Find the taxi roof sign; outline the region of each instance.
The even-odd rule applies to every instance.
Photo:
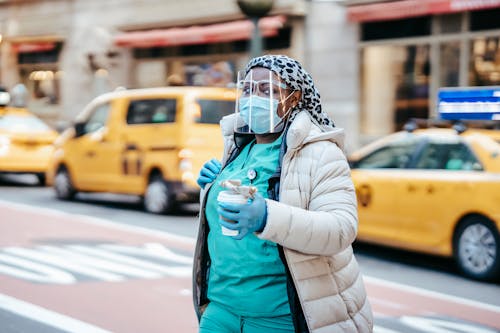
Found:
[[[483,87],[468,87],[446,88],[440,88],[438,93],[437,110],[440,118],[447,120],[500,120],[500,86],[487,86]]]

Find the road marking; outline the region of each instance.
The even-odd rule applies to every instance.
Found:
[[[179,292],[180,295],[185,296],[191,296],[192,294],[191,290],[189,289],[181,289]]]
[[[0,253],[0,274],[5,274],[22,279],[44,283],[48,283],[71,284],[76,282],[76,279],[70,274],[61,270],[28,260],[5,254]],[[5,263],[6,263],[12,266],[5,265]]]
[[[401,333],[398,331],[396,331],[382,327],[378,326],[375,325],[373,328],[373,332],[376,333]]]
[[[35,207],[37,211],[50,216],[55,216],[67,218],[73,218],[77,217],[82,222],[95,225],[152,236],[163,238],[168,240],[177,241],[194,246],[196,241],[195,238],[173,234],[163,231],[158,231],[136,226],[124,225],[120,223],[105,219],[79,214],[72,214],[49,208]],[[421,295],[448,301],[477,308],[491,311],[500,314],[500,307],[494,305],[466,299],[420,288],[384,280],[366,275],[363,275],[364,281],[376,285],[383,285],[387,287],[415,293]],[[0,205],[4,205],[8,208],[12,208],[23,211],[29,210],[33,210],[34,207],[29,205],[10,202],[11,201],[0,200]]]
[[[372,298],[369,303],[376,304],[386,307],[397,309],[402,309],[407,308],[407,306],[402,304],[378,298]]]
[[[49,216],[54,216],[73,219],[78,218],[78,222],[83,222],[89,224],[126,231],[137,233],[145,235],[163,238],[168,240],[180,242],[194,247],[196,239],[191,237],[182,236],[158,230],[152,230],[147,228],[136,226],[126,225],[103,218],[99,218],[87,215],[69,213],[50,208],[40,207],[36,207],[25,204],[16,203],[4,200],[0,200],[0,205],[4,205],[6,208],[15,209],[24,213],[27,211],[32,211],[36,208],[36,212],[42,213]]]
[[[471,300],[466,299],[455,296],[450,295],[437,292],[416,287],[402,284],[381,279],[365,275],[363,275],[363,278],[366,282],[378,285],[383,285],[390,288],[402,290],[409,292],[415,293],[433,298],[435,298],[460,304],[479,308],[490,311],[498,313],[500,316],[500,307],[494,305]]]
[[[0,293],[0,308],[10,312],[42,323],[48,326],[54,327],[64,331],[75,333],[111,333],[111,332],[73,318],[60,314],[56,313],[33,304],[22,301]]]
[[[428,333],[447,333],[456,332],[479,333],[496,333],[497,331],[490,328],[482,327],[478,327],[473,324],[468,323],[452,322],[445,320],[437,318],[424,318],[412,316],[404,316],[400,318],[400,322],[411,328],[415,330],[419,330]]]
[[[99,270],[114,273],[112,274],[124,275],[136,278],[142,278],[146,279],[159,278],[162,276],[159,272],[155,272],[146,269],[142,269],[133,265],[125,264],[110,260],[103,259],[93,255],[80,254],[77,252],[70,249],[60,248],[53,246],[41,246],[38,248],[48,253],[63,257],[70,261],[78,263],[77,265],[94,267]]]
[[[6,274],[17,278],[44,283],[69,284],[80,282],[83,277],[109,282],[117,282],[132,278],[155,279],[166,276],[179,277],[189,277],[192,273],[192,257],[178,254],[158,243],[147,243],[141,246],[130,246],[102,243],[104,244],[67,244],[63,246],[42,245],[32,248],[12,247],[0,248],[0,274]]]
[[[125,280],[123,276],[107,271],[101,270],[91,266],[84,266],[77,262],[46,253],[42,253],[37,249],[28,249],[16,247],[12,247],[2,250],[9,254],[19,256],[24,258],[27,260],[34,260],[47,265],[47,267],[57,267],[65,269],[65,270],[87,275],[108,282],[116,282]]]
[[[171,268],[167,267],[143,260],[139,260],[130,256],[126,256],[122,254],[118,254],[111,251],[113,247],[109,247],[110,250],[106,250],[106,244],[98,246],[97,248],[91,248],[79,245],[71,245],[67,247],[72,250],[76,251],[99,258],[103,258],[114,262],[118,262],[145,269],[155,272],[159,272],[165,274],[171,273]],[[163,260],[172,260],[171,257],[180,259],[176,261],[191,265],[192,263],[192,258],[176,255],[171,251],[167,250],[173,255],[170,257],[166,256],[159,258]],[[129,249],[126,247],[122,246],[123,249]],[[114,249],[119,250],[115,245]],[[143,247],[149,246],[148,244]]]

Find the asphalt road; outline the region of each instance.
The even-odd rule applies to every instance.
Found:
[[[491,318],[500,318],[500,285],[496,283],[486,283],[469,280],[459,275],[451,260],[364,244],[355,244],[355,252],[363,272],[376,317],[377,332],[383,333],[402,332],[494,332],[500,330],[500,320],[491,323]],[[193,242],[197,232],[197,205],[187,205],[178,209],[173,215],[163,216],[154,215],[143,212],[139,198],[126,196],[85,194],[79,195],[74,201],[68,202],[57,201],[51,189],[37,186],[35,178],[28,176],[0,176],[0,204],[7,205],[12,202],[14,211],[43,212],[49,214],[56,212],[64,212],[63,217],[71,220],[92,217],[97,221],[107,221],[134,230],[151,231],[146,237],[154,237],[156,232],[171,236],[168,241]],[[0,332],[60,332],[56,327],[37,325],[31,320],[22,318],[0,308],[0,323],[9,323],[11,330],[0,324]],[[180,291],[189,289],[189,277],[180,282]],[[477,322],[478,326],[468,326],[484,314],[491,316]],[[184,255],[189,256],[188,250],[183,248]],[[462,317],[456,313],[470,313]],[[192,326],[193,317],[189,317]],[[100,243],[96,246],[107,246]],[[88,244],[78,244],[84,247]],[[82,252],[86,248],[79,248]],[[439,311],[445,308],[450,310]]]

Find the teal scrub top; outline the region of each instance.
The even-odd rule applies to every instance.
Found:
[[[222,304],[242,316],[276,316],[290,314],[286,285],[285,267],[279,256],[278,249],[276,243],[260,239],[251,233],[239,241],[222,234],[217,211],[217,198],[219,191],[224,190],[220,185],[221,180],[237,179],[241,180],[243,185],[251,185],[256,186],[260,194],[267,199],[268,180],[278,167],[279,153],[282,137],[280,136],[275,142],[263,144],[249,143],[233,161],[223,169],[214,182],[209,192],[206,207],[206,215],[210,229],[208,236],[208,248],[211,260],[208,284],[208,300]],[[248,170],[256,170],[256,177],[251,181],[248,176]]]

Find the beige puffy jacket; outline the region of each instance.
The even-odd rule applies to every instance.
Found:
[[[287,152],[283,158],[280,187],[280,201],[266,200],[268,210],[266,227],[257,237],[274,242],[282,246],[285,256],[301,305],[310,333],[372,332],[373,320],[371,308],[368,301],[360,271],[351,246],[357,231],[357,210],[355,192],[346,158],[341,149],[343,145],[343,130],[337,128],[328,132],[323,132],[311,121],[308,112],[300,112],[294,120],[287,133]],[[203,277],[199,275],[200,258],[206,249],[202,236],[198,241],[194,265],[194,287],[193,294],[198,313],[204,303],[199,294]],[[233,119],[230,115],[222,120],[221,125],[225,140],[224,162],[228,157],[228,153],[234,148],[233,131]],[[204,217],[203,208],[200,217],[200,234],[202,234]]]

